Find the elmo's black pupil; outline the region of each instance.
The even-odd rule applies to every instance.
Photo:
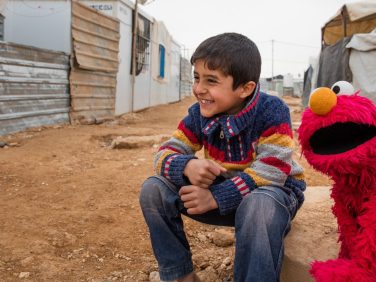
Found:
[[[332,87],[334,88],[332,89],[335,94],[338,94],[340,91],[340,87],[336,85],[337,86]]]

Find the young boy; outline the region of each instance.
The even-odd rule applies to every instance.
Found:
[[[227,226],[235,226],[236,244],[234,267],[234,281],[278,281],[283,257],[283,239],[290,228],[290,222],[303,202],[305,186],[302,169],[292,159],[294,143],[293,142],[289,109],[279,98],[268,95],[259,91],[259,80],[261,65],[261,59],[257,46],[248,38],[238,33],[225,33],[209,38],[201,43],[192,56],[191,62],[194,67],[194,77],[193,92],[198,102],[190,107],[187,115],[181,122],[171,138],[161,146],[155,158],[154,164],[157,175],[146,180],[141,190],[140,203],[147,224],[149,228],[153,250],[159,265],[160,279],[166,281],[198,281],[194,272],[189,245],[184,232],[181,214],[204,223]],[[194,154],[204,146],[205,159],[198,159]]]

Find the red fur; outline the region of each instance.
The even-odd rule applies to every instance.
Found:
[[[333,179],[334,183],[331,194],[334,201],[333,212],[337,219],[339,232],[340,252],[338,258],[324,262],[313,262],[310,272],[318,282],[341,282],[345,281],[366,282],[376,281],[376,136],[355,148],[343,153],[330,155],[318,155],[313,152],[309,142],[310,137],[319,129],[338,122],[351,122],[376,126],[376,106],[368,99],[355,94],[347,96],[338,96],[337,105],[325,116],[315,115],[309,108],[304,112],[301,125],[298,130],[299,138],[303,153],[309,163],[316,169],[327,174]]]

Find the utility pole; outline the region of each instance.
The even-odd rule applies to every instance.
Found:
[[[136,68],[137,62],[136,62],[137,42],[138,22],[138,1],[140,0],[135,0],[134,19],[133,29],[132,48],[132,83],[131,102],[131,112],[135,111],[134,110],[134,100],[136,80]]]

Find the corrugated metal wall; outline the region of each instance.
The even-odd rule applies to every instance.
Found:
[[[181,98],[192,95],[192,84],[193,80],[192,75],[192,67],[190,62],[188,59],[181,57],[180,66],[180,96]]]
[[[74,1],[72,5],[73,64],[70,76],[71,102],[71,122],[76,123],[96,123],[104,120],[113,118],[115,114],[116,76],[118,69],[119,36],[120,25],[118,20],[98,12],[94,9]]]
[[[3,41],[4,39],[4,19],[3,15],[0,14],[0,40]]]
[[[0,41],[0,135],[2,135],[23,130],[27,128],[46,125],[69,122],[69,83],[68,79],[69,63],[69,57],[66,53],[52,51],[38,48]]]

